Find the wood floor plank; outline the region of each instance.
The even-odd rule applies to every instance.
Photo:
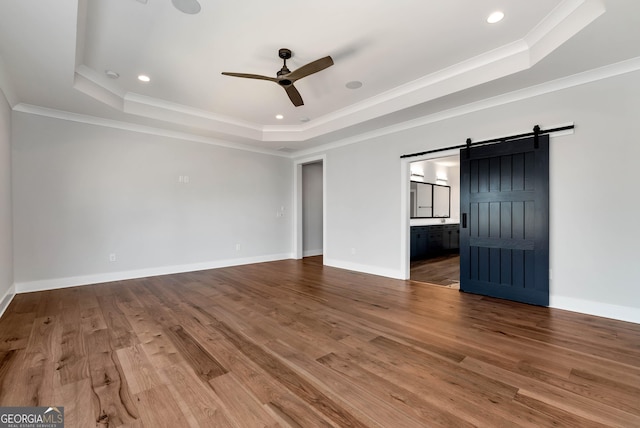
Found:
[[[421,398],[419,395],[400,387],[396,384],[378,376],[346,358],[341,357],[335,354],[328,354],[316,360],[320,363],[354,380],[362,388],[366,390],[372,388],[379,390],[384,391],[380,396],[387,401],[400,408],[405,412],[419,417],[430,422],[430,426],[452,427],[453,426],[458,427],[473,426],[473,424],[467,422],[453,414],[449,413],[438,407],[430,404]]]
[[[145,390],[136,394],[135,395],[137,406],[140,412],[140,420],[144,427],[187,427],[187,419],[177,403],[174,399],[166,385],[159,385],[153,388]],[[109,426],[113,425],[110,422]]]
[[[197,375],[205,382],[222,375],[228,373],[228,370],[214,357],[187,332],[180,326],[174,326],[164,330],[173,344]]]
[[[0,351],[23,349],[26,347],[32,330],[34,320],[36,319],[36,312],[21,313],[19,312],[14,313],[7,311],[7,315],[0,318]],[[12,302],[9,309],[14,307]]]
[[[491,427],[591,426],[622,427],[640,426],[640,325],[468,294],[415,281],[401,281],[323,266],[321,256],[122,281],[17,295],[0,319],[0,406],[65,405],[68,428],[257,426],[324,427],[468,426]]]
[[[460,363],[465,367],[471,368],[477,372],[481,372],[490,377],[501,380],[506,383],[510,383],[519,387],[518,394],[530,397],[537,401],[589,420],[593,423],[600,423],[607,424],[607,420],[614,426],[640,426],[640,414],[632,414],[619,409],[614,406],[610,406],[576,393],[572,393],[538,380],[521,375],[470,358]]]
[[[235,426],[242,427],[276,427],[278,423],[263,407],[256,398],[247,390],[243,386],[235,377],[231,372],[227,374],[213,378],[209,382],[218,398],[224,405],[227,413],[233,420]]]
[[[147,390],[155,388],[162,384],[158,374],[148,360],[146,354],[141,345],[136,345],[131,347],[118,349],[116,353],[122,369],[123,375],[126,378],[129,389],[133,394],[137,394]]]
[[[89,370],[94,401],[93,405],[96,421],[107,422],[111,425],[117,426],[129,423],[136,423],[139,418],[139,411],[128,386],[128,383],[115,352],[111,348],[111,335],[104,329],[86,334],[86,341],[89,352]]]
[[[180,406],[190,426],[208,427],[208,426],[224,428],[233,426],[226,413],[224,407],[211,386],[194,373],[192,369],[185,363],[181,363],[161,368],[159,372],[170,391],[178,406]]]
[[[74,382],[66,383],[62,388],[62,402],[64,403],[65,421],[66,426],[73,427],[92,427],[97,425],[96,412],[93,405],[93,393],[91,384],[91,380],[87,378]]]

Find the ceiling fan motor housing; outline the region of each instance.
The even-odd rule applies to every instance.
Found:
[[[285,48],[281,48],[280,50],[279,48],[279,57],[285,60],[289,59],[292,57],[292,53],[290,49]]]
[[[281,76],[286,75],[290,73],[290,71],[286,65],[286,60],[291,58],[292,54],[291,50],[286,48],[279,49],[279,57],[284,60],[284,64],[282,68],[276,73],[278,78]],[[277,83],[282,86],[290,86],[293,82],[288,79],[279,79]]]

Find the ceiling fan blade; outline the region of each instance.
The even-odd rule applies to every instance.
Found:
[[[222,72],[223,75],[237,77],[255,79],[271,81],[273,82],[277,82],[277,79],[271,77],[253,74],[239,73]]]
[[[294,81],[315,73],[325,69],[333,65],[334,63],[331,57],[327,56],[307,64],[303,66],[288,74],[287,77],[289,80]]]
[[[301,106],[304,104],[301,96],[298,90],[293,85],[283,86],[283,87],[292,102],[296,107]]]

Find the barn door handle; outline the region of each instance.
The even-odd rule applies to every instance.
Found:
[[[467,215],[466,213],[462,213],[462,228],[467,228]]]

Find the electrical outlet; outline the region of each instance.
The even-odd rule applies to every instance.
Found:
[[[109,253],[109,261],[111,262],[115,262],[116,260],[116,255],[115,253],[111,253],[110,255]]]

